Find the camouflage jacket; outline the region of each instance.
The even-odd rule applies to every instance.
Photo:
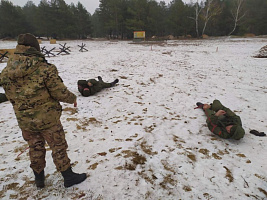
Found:
[[[22,130],[39,131],[47,129],[57,124],[61,116],[62,108],[59,102],[74,103],[76,100],[76,96],[67,89],[59,75],[56,67],[52,64],[48,64],[42,54],[34,49],[23,45],[17,45],[16,50],[14,55],[10,56],[7,65],[3,70],[0,77],[0,84],[2,84],[6,95],[10,102],[12,103],[19,126]]]
[[[84,88],[88,88],[90,91],[90,95],[93,95],[97,93],[98,92],[99,92],[104,88],[108,88],[112,87],[112,84],[111,83],[107,83],[102,81],[98,81],[94,79],[90,79],[88,80],[78,80],[78,89],[80,93],[84,96],[83,92]],[[88,86],[88,82],[89,82],[93,85],[92,86]]]
[[[243,130],[239,133],[228,133],[225,126],[234,125],[242,126],[242,123],[240,117],[233,112],[228,108],[222,105],[220,101],[218,100],[214,100],[210,108],[205,110],[205,113],[207,117],[207,120],[206,120],[209,130],[220,137],[225,139],[229,138],[238,139],[242,138],[244,135]],[[223,110],[227,113],[224,115],[219,117],[215,115],[219,110]]]

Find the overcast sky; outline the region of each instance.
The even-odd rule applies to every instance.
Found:
[[[80,1],[90,14],[93,14],[96,8],[98,8],[99,4],[99,0],[66,0],[64,1],[69,5],[70,5],[72,1],[76,6],[78,2],[79,1]],[[29,0],[9,0],[15,5],[17,5],[23,7]],[[40,2],[40,0],[31,0],[36,6],[38,6]],[[167,4],[173,0],[164,0],[166,3]],[[182,0],[185,2],[190,2],[190,0]],[[159,2],[163,0],[155,0]]]

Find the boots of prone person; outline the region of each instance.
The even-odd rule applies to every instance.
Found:
[[[45,184],[44,183],[45,179],[44,170],[42,171],[39,173],[38,173],[34,171],[33,170],[35,177],[35,183],[38,189],[39,188],[44,188]]]
[[[64,185],[66,188],[69,187],[74,186],[72,185],[78,184],[82,182],[87,178],[85,173],[79,174],[73,172],[71,168],[71,167],[69,168],[65,171],[61,172],[62,175],[64,179]]]
[[[112,83],[111,81],[111,84],[113,88],[119,81],[119,79],[115,79]]]

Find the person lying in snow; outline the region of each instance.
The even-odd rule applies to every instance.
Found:
[[[101,91],[104,88],[109,88],[114,86],[120,81],[117,79],[110,83],[103,82],[102,77],[100,76],[98,76],[98,81],[94,79],[84,80],[78,80],[77,85],[78,83],[78,89],[79,91],[82,95],[83,96],[87,97]]]
[[[222,138],[227,139],[229,138],[238,140],[244,137],[245,132],[243,128],[242,127],[242,123],[240,117],[238,116],[228,108],[222,105],[220,101],[218,100],[214,100],[212,104],[208,105],[209,104],[203,104],[199,102],[197,102],[197,108],[202,108],[205,113],[207,117],[207,120],[206,120],[209,130],[215,134]]]

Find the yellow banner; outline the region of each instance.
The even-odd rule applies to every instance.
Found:
[[[134,33],[134,37],[135,39],[140,38],[145,38],[145,31],[135,31]]]

